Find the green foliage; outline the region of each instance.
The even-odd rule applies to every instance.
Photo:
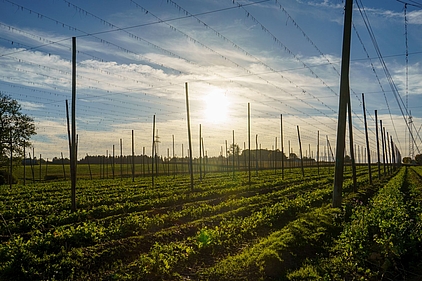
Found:
[[[8,157],[10,156],[10,143],[12,142],[13,154],[21,154],[23,145],[29,146],[29,140],[32,135],[36,134],[35,127],[33,119],[21,112],[21,107],[18,102],[9,96],[5,95],[0,92],[0,164],[6,165]]]
[[[419,154],[415,156],[415,160],[418,165],[422,165],[422,154]]]
[[[406,271],[401,270],[403,265],[414,262],[411,257],[418,257],[422,239],[420,228],[421,222],[420,214],[421,204],[417,199],[418,193],[420,197],[422,192],[411,191],[415,188],[411,181],[407,169],[402,168],[398,174],[392,179],[369,201],[368,205],[357,204],[352,212],[351,221],[345,224],[343,231],[337,240],[330,259],[322,260],[313,270],[317,268],[321,276],[329,276],[330,280],[346,279],[351,280],[376,280],[393,272],[392,276],[406,278]],[[412,197],[406,195],[409,190],[414,193]],[[299,276],[299,271],[291,276]]]
[[[8,171],[4,170],[0,170],[0,185],[9,184],[10,178],[10,173]],[[15,176],[13,174],[12,177],[12,183],[15,184],[17,183],[17,180]]]
[[[171,280],[212,278],[217,280],[244,279],[253,280],[277,278],[291,276],[298,280],[301,275],[322,272],[323,268],[312,263],[313,259],[324,255],[339,231],[338,221],[342,219],[342,213],[326,206],[331,200],[332,175],[321,168],[321,174],[303,179],[300,172],[293,170],[283,178],[271,172],[260,171],[260,177],[255,177],[251,185],[247,184],[247,175],[239,173],[236,180],[221,174],[210,174],[191,191],[189,187],[189,177],[158,177],[154,189],[150,186],[149,179],[137,178],[134,184],[131,180],[78,181],[77,194],[77,211],[71,213],[68,182],[55,182],[0,189],[0,212],[5,220],[0,225],[1,244],[0,249],[0,280]],[[358,169],[358,185],[364,187],[368,184],[366,172]],[[352,189],[350,175],[346,173],[344,187],[346,192]],[[304,260],[309,260],[308,266],[296,272]],[[383,243],[389,243],[386,236],[379,235]],[[361,239],[355,245],[366,242]]]

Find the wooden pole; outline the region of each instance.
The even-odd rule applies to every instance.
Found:
[[[200,123],[199,126],[199,165],[200,177],[200,181],[202,181],[202,127]]]
[[[42,164],[41,160],[42,156],[40,153],[39,164],[39,181],[43,180],[42,179]]]
[[[335,173],[334,177],[333,198],[332,205],[336,208],[341,207],[342,199],[343,174],[345,145],[346,125],[347,105],[350,101],[349,84],[349,75],[350,53],[351,31],[353,0],[346,0],[345,7],[343,42],[342,58],[340,92],[338,120],[337,134],[336,157]]]
[[[45,177],[48,177],[48,158],[46,158],[46,164],[45,173]]]
[[[386,164],[385,143],[385,139],[383,131],[382,120],[380,120],[380,128],[381,138],[382,150],[383,160],[383,164],[384,176],[386,173],[386,167],[385,163]]]
[[[228,142],[226,139],[225,142],[226,154],[225,152],[226,160],[226,170],[228,174],[229,172],[229,167],[228,169],[229,165],[228,149]]]
[[[123,175],[123,160],[122,145],[122,139],[120,139],[120,177],[122,181]]]
[[[255,162],[256,170],[256,176],[258,176],[258,134],[256,134],[256,138],[254,139],[256,139],[255,146],[256,149],[255,154],[255,160],[256,164]]]
[[[169,176],[170,172],[170,148],[167,148],[167,176]]]
[[[173,134],[172,137],[172,160],[174,161],[175,169],[173,171],[173,177],[174,179],[176,174],[177,168],[177,162],[175,158],[175,138]]]
[[[32,179],[32,183],[35,183],[34,173],[34,169],[33,164],[34,166],[33,160],[34,162],[33,156],[32,158],[31,153],[29,153],[30,164]]]
[[[25,160],[26,156],[25,150],[26,144],[24,141],[23,146],[23,157],[24,155],[23,160],[24,158],[23,167],[23,184],[25,187],[26,183],[26,158]]]
[[[77,164],[76,141],[76,37],[72,37],[72,122],[71,127],[72,125],[71,136],[71,153],[70,157],[71,169],[71,209],[74,213],[76,210],[76,182],[77,178],[76,174],[77,170]]]
[[[143,147],[142,150],[142,173],[144,177],[145,175],[145,156],[146,158],[145,151],[145,147]]]
[[[370,149],[368,132],[366,115],[366,111],[364,97],[364,93],[362,93],[362,102],[364,117],[365,134],[366,138],[366,148],[368,152],[367,155],[368,167],[369,181],[372,186],[372,178],[371,163],[370,152],[369,154]]]
[[[388,154],[388,161],[389,165],[388,167],[390,168],[388,168],[390,175],[392,172],[392,164],[391,166],[392,162],[390,146],[389,138],[389,134],[390,133],[386,132],[386,142]]]
[[[290,150],[291,148],[290,144],[290,140],[288,140],[288,147],[289,153],[288,151],[289,166],[291,172],[292,167],[292,163],[290,157],[290,152],[291,154]]]
[[[298,139],[300,152],[301,163],[302,177],[306,176],[304,174],[303,158],[302,151],[302,147],[300,135],[299,126],[297,126]]]
[[[251,183],[251,120],[250,107],[250,103],[248,103],[248,174],[249,186]]]
[[[66,180],[66,175],[64,161],[63,154],[61,151],[61,156],[63,172],[64,180]],[[30,156],[30,163],[32,166],[31,162],[32,164],[32,160]]]
[[[396,163],[395,152],[393,140],[391,135],[390,137],[391,149],[392,161],[393,167],[395,170],[396,166]]]
[[[182,142],[181,148],[182,162],[181,164],[182,168],[182,174],[184,174],[184,146]]]
[[[67,125],[68,141],[69,148],[69,152],[71,153],[72,147],[72,142],[70,128],[69,110],[68,107],[68,100],[65,101],[66,107],[66,111]]]
[[[378,175],[378,179],[381,179],[381,175],[380,158],[380,154],[379,139],[378,122],[377,110],[375,110],[375,117],[376,133],[376,137],[377,155],[377,159]]]
[[[134,182],[135,172],[135,165],[134,161],[135,159],[134,150],[134,130],[132,130],[132,182]]]
[[[194,186],[193,168],[192,151],[192,144],[191,137],[190,120],[189,104],[188,91],[188,84],[187,82],[185,83],[186,99],[187,119],[188,132],[189,150],[189,156],[190,176],[190,181],[191,189],[193,192]]]
[[[112,148],[112,177],[114,180],[115,176],[115,146],[113,143]]]
[[[320,133],[318,129],[317,136],[317,151],[316,160],[317,164],[318,176],[320,173],[320,168],[319,161],[320,163],[319,154],[319,147],[320,135],[319,137]]]
[[[233,129],[232,133],[233,137],[232,144],[232,148],[233,160],[232,165],[233,163],[232,167],[233,177],[234,180],[235,174],[235,132]]]
[[[155,152],[155,115],[153,115],[153,124],[152,141],[152,152],[151,156],[152,166],[152,185],[154,188],[154,170]]]
[[[357,182],[356,167],[355,154],[354,149],[353,132],[352,119],[352,115],[350,97],[350,91],[348,95],[349,100],[347,106],[348,104],[348,112],[349,138],[349,142],[351,162],[352,173],[353,187],[353,191],[357,193]]]
[[[282,160],[281,164],[282,168],[282,179],[284,179],[284,156],[285,158],[284,152],[284,148],[283,133],[283,129],[282,114],[280,114],[280,136],[281,154]]]
[[[275,137],[274,153],[274,172],[276,175],[277,171],[277,159],[278,161],[277,156],[277,137]]]
[[[12,189],[13,181],[13,142],[12,133],[12,129],[11,129],[9,134],[10,140],[10,159],[9,176],[9,185],[10,189]]]
[[[86,154],[86,156],[88,164],[89,171],[90,175],[90,179],[92,180],[92,173],[90,163],[88,154]]]
[[[106,151],[106,155],[104,160],[106,172],[106,177],[108,180],[108,171],[109,157],[109,153],[107,149]]]
[[[202,136],[201,139],[202,150],[203,166],[203,176],[205,179],[207,165],[206,160],[205,149],[204,144],[204,140]]]

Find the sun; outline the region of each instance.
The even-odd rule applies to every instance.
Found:
[[[227,96],[221,91],[216,90],[211,92],[204,96],[205,110],[204,112],[206,120],[210,123],[218,124],[223,123],[227,121],[228,113],[229,102]]]

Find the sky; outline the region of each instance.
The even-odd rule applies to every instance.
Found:
[[[210,156],[225,155],[225,142],[231,143],[235,133],[235,142],[243,149],[248,147],[248,103],[251,117],[251,148],[284,149],[299,154],[298,127],[302,143],[303,156],[316,157],[318,134],[321,160],[328,154],[327,138],[335,152],[340,85],[341,54],[343,37],[344,0],[265,0],[249,1],[227,0],[123,0],[119,1],[43,0],[1,0],[0,5],[0,91],[19,101],[23,112],[34,119],[38,134],[31,139],[36,155],[42,154],[43,159],[69,155],[66,121],[66,101],[72,98],[71,78],[72,37],[76,37],[76,124],[79,141],[78,156],[111,154],[114,145],[116,155],[120,154],[120,138],[123,144],[123,154],[131,154],[131,134],[134,129],[136,155],[151,154],[153,118],[155,114],[159,156],[173,155],[173,137],[176,156],[187,155],[188,141],[186,97],[188,91],[194,158],[199,156],[199,129],[200,125],[206,153]],[[422,0],[409,1],[386,0],[355,0],[354,4],[350,62],[350,88],[354,145],[364,158],[365,137],[362,92],[365,100],[371,155],[376,151],[375,111],[403,156],[419,154],[422,147],[422,64]],[[415,139],[414,143],[410,141],[409,126]],[[283,130],[283,145],[281,141],[281,118]]]

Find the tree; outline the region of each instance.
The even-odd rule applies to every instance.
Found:
[[[234,151],[234,154],[237,158],[241,153],[241,150],[238,144],[231,144],[229,149],[228,151],[229,157],[231,154],[232,156]]]
[[[415,156],[415,160],[417,164],[418,165],[422,165],[422,154],[419,154]]]
[[[412,159],[410,158],[412,157],[404,157],[402,161],[404,164],[410,164]]]
[[[292,153],[289,154],[289,159],[294,160],[299,159],[296,154],[292,152]]]
[[[21,112],[21,105],[9,96],[5,95],[0,92],[0,164],[5,164],[10,155],[10,144],[12,140],[12,151],[15,156],[22,154],[23,146],[30,146],[29,140],[31,136],[36,134],[34,120]]]

